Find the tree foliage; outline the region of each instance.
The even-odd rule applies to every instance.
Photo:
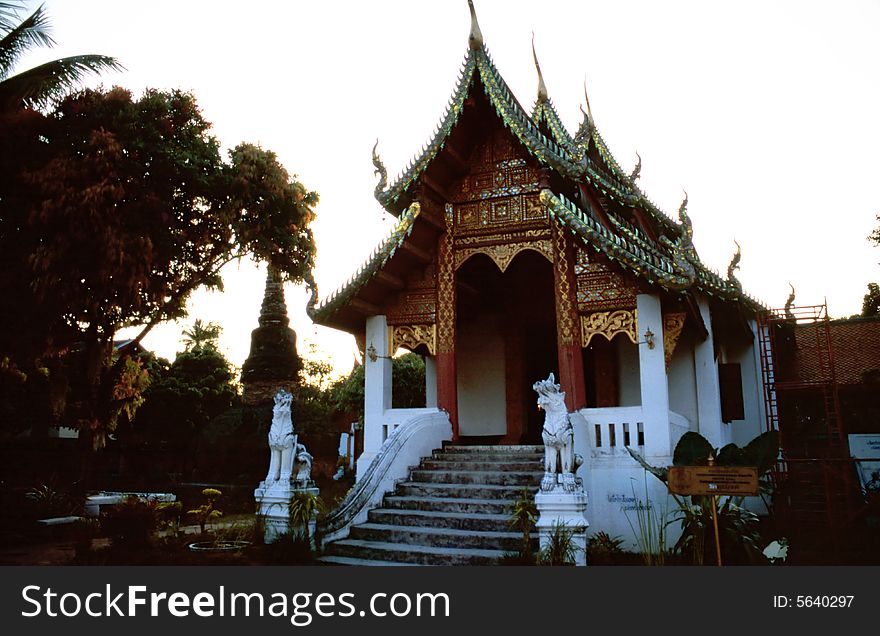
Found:
[[[877,214],[876,221],[878,222],[878,226],[867,238],[875,244],[875,245],[880,246],[880,214]]]
[[[186,299],[199,287],[222,288],[220,270],[228,262],[246,255],[270,262],[285,279],[301,282],[313,266],[315,247],[309,226],[318,196],[290,177],[272,152],[247,143],[235,147],[225,162],[192,95],[184,92],[149,90],[137,100],[125,89],[85,90],[65,98],[48,115],[22,110],[0,117],[0,246],[5,267],[0,268],[0,289],[17,310],[0,315],[0,353],[24,370],[34,366],[34,361],[61,354],[74,346],[82,351],[81,378],[85,384],[76,425],[85,430],[107,426],[99,403],[102,374],[112,365],[112,340],[119,328],[140,325],[142,329],[123,356],[157,323],[184,316]]]
[[[42,5],[24,19],[20,19],[20,11],[24,8],[22,4],[13,2],[0,2],[0,111],[8,111],[23,107],[41,108],[62,96],[81,82],[87,75],[108,70],[122,70],[121,66],[115,58],[101,55],[81,55],[54,60],[16,74],[12,71],[20,57],[36,47],[52,47],[55,43],[51,36],[48,17]]]
[[[220,327],[212,323],[205,325],[198,320],[188,332],[201,334],[199,343],[187,342],[186,349],[178,354],[172,364],[160,359],[154,365],[154,380],[143,397],[143,404],[134,419],[134,435],[154,446],[168,446],[186,455],[191,455],[196,437],[212,420],[233,406],[238,396],[234,373],[230,364],[217,348]],[[191,457],[182,457],[183,463],[190,463]],[[205,332],[212,335],[203,339]]]
[[[880,287],[877,283],[868,283],[867,292],[863,298],[863,302],[861,316],[865,317],[876,316],[880,315]]]
[[[392,360],[392,408],[415,408],[424,407],[426,403],[425,382],[425,364],[422,357],[413,353],[408,353]],[[330,390],[330,398],[336,411],[356,414],[363,419],[365,372],[363,364],[356,364],[348,376],[333,384]]]

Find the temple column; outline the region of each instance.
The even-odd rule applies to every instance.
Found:
[[[586,406],[586,392],[581,342],[576,297],[576,280],[574,272],[574,255],[571,245],[558,221],[552,223],[553,233],[554,271],[559,381],[562,390],[566,395],[566,406],[570,412]]]
[[[730,441],[730,427],[722,422],[718,369],[714,352],[714,341],[710,310],[705,298],[700,297],[697,301],[702,320],[708,332],[707,338],[695,346],[694,355],[697,401],[699,424],[699,432],[716,448],[721,448]]]
[[[368,349],[371,345],[375,350],[376,359],[372,360],[368,354],[365,358],[365,383],[363,451],[357,461],[356,480],[360,480],[384,442],[383,425],[385,411],[392,406],[392,362],[389,350],[387,319],[385,315],[377,315],[366,318],[366,341]]]
[[[437,390],[437,368],[435,356],[424,356],[425,372],[425,380],[426,402],[425,406],[430,408],[437,407],[438,403]]]
[[[639,347],[640,380],[642,415],[644,422],[645,446],[646,456],[671,456],[668,385],[663,341],[663,320],[660,300],[657,295],[639,294],[637,298],[637,331],[640,342]],[[645,334],[649,331],[653,334],[653,347],[647,343]]]
[[[437,310],[437,353],[436,357],[437,375],[437,406],[448,413],[452,426],[453,440],[458,439],[459,433],[455,347],[456,319],[456,298],[455,269],[453,245],[453,209],[451,204],[446,204],[445,215],[447,231],[438,238],[438,287]]]

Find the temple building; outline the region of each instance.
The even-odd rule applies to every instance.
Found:
[[[629,173],[616,161],[599,132],[587,101],[580,126],[572,135],[560,121],[535,59],[538,76],[537,98],[530,112],[514,97],[489,55],[471,5],[472,26],[461,74],[434,137],[399,178],[390,183],[375,148],[373,158],[380,180],[374,194],[385,210],[399,219],[396,227],[346,285],[318,304],[314,293],[309,312],[315,322],[354,334],[366,356],[364,451],[357,462],[358,481],[366,479],[390,450],[386,441],[399,428],[431,412],[448,418],[453,442],[508,446],[540,444],[543,415],[536,407],[532,384],[554,372],[570,412],[576,413],[575,446],[585,460],[579,471],[589,496],[590,529],[631,536],[624,512],[635,496],[665,496],[665,488],[634,463],[624,447],[637,448],[653,465],[669,465],[676,442],[687,431],[700,431],[716,448],[731,442],[745,444],[765,429],[765,417],[755,315],[762,307],[745,293],[735,276],[739,250],[724,277],[703,265],[693,244],[686,195],[674,219],[656,207],[638,186],[641,162]],[[403,411],[391,408],[391,357],[402,348],[425,356],[427,407]]]

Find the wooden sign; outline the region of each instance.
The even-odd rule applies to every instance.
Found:
[[[698,466],[675,466],[668,469],[668,487],[671,492],[683,495],[736,495],[740,496],[757,495],[759,491],[757,467]]]

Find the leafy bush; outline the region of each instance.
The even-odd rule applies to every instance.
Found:
[[[307,545],[311,545],[309,526],[310,521],[324,510],[323,500],[315,493],[307,491],[299,490],[293,496],[289,503],[289,521],[292,532],[296,537],[300,537],[305,541]]]
[[[602,531],[596,533],[589,538],[587,543],[588,563],[596,565],[609,565],[614,563],[616,558],[623,553],[622,547],[624,540],[620,537],[613,537]]]
[[[534,556],[531,541],[531,532],[538,517],[538,511],[534,499],[534,493],[526,487],[522,487],[510,515],[509,526],[520,531],[522,535],[520,551],[517,556],[522,562],[534,562]],[[511,561],[512,559],[516,555],[511,555]]]
[[[717,517],[722,554],[725,562],[740,563],[760,563],[765,561],[760,548],[762,541],[757,529],[758,517],[741,506],[744,497],[730,497],[714,498],[694,495],[689,497],[671,493],[678,506],[678,517],[682,526],[682,534],[673,549],[695,565],[715,561],[713,511]],[[711,443],[698,433],[690,432],[684,434],[674,450],[673,464],[677,466],[707,465],[709,456],[714,456],[714,466],[755,466],[760,477],[766,475],[777,459],[779,447],[778,431],[769,431],[760,435],[743,447],[729,444],[720,449],[713,449]],[[628,449],[632,457],[649,472],[668,485],[668,468],[651,466],[635,451]],[[760,484],[763,492],[769,487],[766,481]]]
[[[538,560],[538,565],[558,566],[575,565],[581,548],[574,543],[574,536],[576,529],[565,524],[554,523],[549,534],[547,544],[539,551]]]
[[[206,533],[206,526],[208,521],[221,517],[224,513],[215,507],[216,500],[222,495],[222,491],[212,488],[206,488],[202,490],[202,495],[208,500],[196,509],[187,511],[187,514],[193,517],[200,527],[202,536]]]
[[[65,489],[58,487],[51,482],[41,483],[29,489],[25,494],[26,498],[35,518],[42,518],[75,515],[82,514],[83,502],[80,498],[75,497]]]
[[[129,496],[121,502],[101,513],[101,528],[103,533],[109,537],[113,546],[129,548],[144,548],[149,546],[153,534],[159,526],[161,519],[158,502],[151,500],[144,501],[135,496]]]

